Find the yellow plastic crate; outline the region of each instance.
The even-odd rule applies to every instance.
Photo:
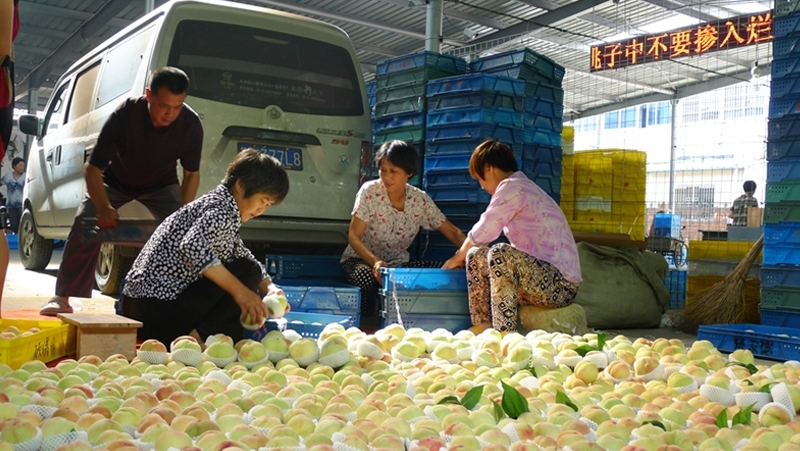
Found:
[[[581,183],[576,183],[574,192],[576,197],[589,196],[597,196],[612,199],[613,188],[611,184],[601,184]]]
[[[574,140],[574,127],[570,126],[563,126],[562,133],[562,142],[573,142]]]
[[[581,210],[576,208],[574,212],[575,220],[588,222],[607,223],[611,222],[611,213],[601,210]]]
[[[13,339],[7,340],[0,339],[0,363],[4,363],[15,369],[28,361],[39,360],[46,363],[61,357],[74,353],[76,349],[76,340],[77,332],[76,328],[60,321],[48,321],[13,319],[0,319],[0,330],[4,330],[10,326],[14,326],[23,332],[35,327],[41,330],[29,336],[19,336]]]
[[[611,206],[611,210],[612,214],[616,215],[618,214],[628,216],[638,216],[644,218],[646,210],[644,202],[624,202],[612,201]]]
[[[629,235],[633,240],[644,241],[644,225],[638,223],[615,221],[601,221],[596,219],[592,221],[581,220],[577,218],[579,212],[575,211],[576,219],[568,222],[572,231],[613,233]]]
[[[622,164],[636,166],[646,167],[646,152],[633,150],[613,149],[615,150],[611,150],[613,162],[618,165]]]
[[[688,259],[691,260],[739,260],[743,259],[754,243],[747,241],[708,241],[698,240],[689,242],[688,251]],[[756,261],[761,262],[763,252],[761,252]]]

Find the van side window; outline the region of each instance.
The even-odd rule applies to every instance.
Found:
[[[92,103],[95,85],[99,71],[100,65],[98,63],[77,76],[70,104],[67,122],[70,122],[86,114],[90,111]]]
[[[70,82],[68,81],[63,84],[57,91],[57,93],[54,97],[49,109],[46,114],[44,124],[42,129],[45,136],[49,131],[54,130],[64,124],[65,120],[65,114],[67,100],[69,92]]]
[[[130,38],[109,52],[104,59],[104,65],[98,88],[96,109],[103,106],[131,90],[144,60],[144,55],[149,45],[155,29],[152,27]]]

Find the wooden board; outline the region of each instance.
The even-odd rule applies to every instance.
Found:
[[[132,319],[112,314],[74,313],[72,314],[59,314],[58,317],[67,323],[77,328],[77,341],[76,358],[80,358],[86,355],[94,355],[104,359],[115,354],[121,354],[131,361],[136,355],[136,329],[142,327],[142,323]]]

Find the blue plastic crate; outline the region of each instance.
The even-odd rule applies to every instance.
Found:
[[[266,264],[269,274],[276,279],[295,279],[300,278],[323,279],[346,279],[346,274],[340,262],[342,255],[306,255],[280,254],[266,254]]]
[[[541,176],[546,176],[558,178],[560,179],[562,175],[562,166],[561,162],[548,162],[536,160],[534,159],[524,158],[521,170],[528,175]]]
[[[480,203],[454,202],[437,202],[437,205],[442,212],[448,219],[457,218],[468,218],[477,220],[485,210],[488,205],[488,202]]]
[[[496,108],[509,108],[519,112],[524,111],[524,97],[520,96],[513,96],[500,93],[479,92],[475,93],[457,93],[446,95],[438,95],[428,98],[428,111],[445,110],[455,108],[489,107]]]
[[[729,325],[705,325],[699,327],[697,340],[708,340],[720,351],[729,353],[739,349],[749,349],[755,355],[762,358],[783,361],[800,359],[800,330],[796,329],[752,324],[733,324]]]
[[[474,74],[462,75],[429,81],[427,85],[427,97],[455,93],[480,92],[484,92],[499,93],[514,96],[525,96],[525,82],[521,80],[484,73],[472,73]]]
[[[372,81],[365,82],[365,86],[367,95],[370,96],[375,96],[377,91],[377,84],[376,80],[370,80]]]
[[[13,250],[18,249],[18,235],[14,234],[10,235],[6,235],[6,237],[8,244],[10,250]]]
[[[773,35],[774,39],[783,38],[800,31],[800,15],[792,15],[774,18],[773,29]]]
[[[523,144],[523,158],[528,159],[532,159],[538,162],[554,162],[562,163],[563,159],[563,151],[561,146],[553,146],[529,143]]]
[[[426,127],[403,127],[405,128],[390,129],[375,133],[373,137],[375,148],[379,147],[383,142],[395,140],[399,140],[409,142],[424,142],[426,131]]]
[[[563,121],[560,117],[556,118],[536,113],[524,112],[524,121],[523,123],[525,128],[536,128],[536,129],[552,131],[560,134],[563,129]]]
[[[451,72],[453,74],[460,74],[466,72],[466,61],[462,58],[429,51],[424,51],[389,59],[382,61],[377,64],[377,76],[414,69],[425,68],[435,68],[439,70]]]
[[[445,71],[434,68],[426,67],[416,69],[408,70],[400,72],[387,74],[376,77],[376,84],[378,89],[381,89],[410,84],[420,84],[424,86],[430,80],[446,77],[453,75],[451,71]]]
[[[780,78],[797,73],[800,68],[800,55],[795,55],[782,58],[775,58],[772,63],[772,70],[771,74],[773,79]]]
[[[774,9],[775,17],[781,17],[795,13],[800,9],[800,1],[794,0],[776,0]]]
[[[398,304],[401,314],[429,314],[469,315],[469,302],[466,290],[456,291],[402,291],[380,290],[381,310],[396,313]]]
[[[438,170],[430,169],[426,169],[423,179],[423,185],[426,189],[433,187],[437,188],[444,187],[457,187],[472,188],[479,187],[479,183],[471,177],[468,171],[463,169]]]
[[[767,203],[764,207],[764,223],[767,224],[795,223],[800,223],[800,205],[782,204],[777,204]]]
[[[524,111],[528,113],[534,113],[553,118],[561,119],[563,116],[563,104],[555,102],[546,98],[526,97]]]
[[[523,113],[506,108],[456,108],[447,110],[429,111],[427,114],[427,122],[428,126],[442,126],[472,124],[494,124],[521,128],[523,125]]]
[[[471,61],[469,66],[471,72],[485,72],[496,73],[500,69],[512,71],[516,69],[524,68],[525,72],[529,72],[538,76],[534,79],[544,82],[559,83],[563,80],[565,73],[564,67],[560,65],[551,59],[528,48],[518,50],[514,50],[484,57]],[[515,78],[524,78],[522,77],[512,77]]]
[[[685,307],[686,292],[687,286],[687,277],[688,273],[686,270],[670,269],[664,280],[665,286],[670,294],[670,300],[669,309],[680,309]]]
[[[800,111],[800,95],[794,95],[776,99],[771,99],[769,103],[769,108],[768,119],[780,119],[798,114]]]
[[[800,265],[800,245],[791,245],[787,244],[773,245],[769,245],[765,244],[763,247],[763,265]]]
[[[275,284],[283,289],[292,312],[314,313],[334,315],[352,315],[355,324],[359,323],[361,300],[361,293],[360,288],[351,285],[325,280],[286,279],[282,280],[275,280]]]
[[[382,288],[387,291],[399,290],[402,291],[462,291],[467,292],[466,270],[452,270],[448,269],[426,268],[382,268],[383,284]]]
[[[373,121],[373,132],[378,133],[392,129],[408,127],[425,127],[426,123],[426,114],[423,112],[411,112],[380,117]]]
[[[775,139],[767,142],[767,159],[770,163],[772,162],[781,160],[785,158],[793,158],[800,157],[800,139],[779,140]]]
[[[786,158],[779,161],[773,162],[767,165],[767,183],[775,183],[792,180],[800,180],[800,158],[795,157],[793,158]]]
[[[426,130],[427,140],[434,142],[445,139],[449,140],[453,139],[456,140],[477,139],[482,141],[488,138],[493,138],[501,142],[508,144],[523,144],[525,134],[521,128],[490,124],[470,124],[468,125],[428,126]],[[560,146],[560,134],[558,143]]]
[[[787,181],[779,183],[771,183],[767,184],[765,199],[766,202],[774,204],[796,204],[800,203],[800,180],[794,181]]]
[[[796,329],[800,329],[800,311],[795,310],[778,309],[774,310],[761,310],[761,321],[762,325]]]
[[[443,328],[453,333],[468,329],[472,326],[470,315],[441,315],[419,314],[401,314],[402,324],[406,329],[414,327],[420,328],[427,331],[432,331],[439,328]],[[381,312],[381,328],[385,327],[391,324],[395,324],[399,323],[398,317],[396,312]]]
[[[763,266],[761,270],[761,289],[786,288],[795,288],[800,289],[800,266]]]
[[[800,138],[800,118],[790,118],[784,119],[770,120],[768,124],[768,137],[769,141],[777,140],[794,139]]]
[[[382,103],[392,101],[411,98],[416,99],[425,96],[425,84],[415,82],[386,88],[378,89],[375,96],[378,103]]]
[[[442,139],[434,141],[427,141],[425,144],[425,152],[426,156],[431,155],[460,154],[467,153],[471,155],[475,148],[482,143],[485,139],[478,139],[468,138],[466,139]],[[511,148],[515,155],[523,156],[523,147],[522,143],[513,143],[503,142]]]
[[[672,237],[676,238],[680,236],[681,224],[681,215],[662,213],[656,213],[654,219],[654,236],[661,237]]]
[[[346,316],[322,314],[295,312],[291,311],[283,317],[288,321],[287,328],[297,331],[302,337],[314,338],[318,338],[325,326],[329,324],[336,323],[341,324],[345,329],[359,325],[350,316]],[[245,337],[259,341],[265,337],[268,331],[273,330],[279,330],[279,326],[275,319],[269,319],[265,322],[265,326],[253,332],[245,331]]]
[[[800,74],[794,74],[780,78],[773,78],[771,82],[771,92],[770,96],[772,100],[794,95],[800,95]]]
[[[378,102],[375,107],[375,114],[378,119],[385,116],[407,113],[414,113],[425,112],[427,108],[425,97],[419,96],[421,97],[413,97],[389,101],[387,102]]]
[[[522,65],[501,69],[490,70],[486,72],[508,77],[514,78],[530,82],[548,84],[559,84],[563,78],[563,72],[561,75],[561,79],[555,79],[548,75],[543,74],[531,67]]]
[[[535,128],[526,128],[524,131],[524,143],[531,143],[550,146],[561,146],[561,135],[553,131]]]
[[[564,91],[562,87],[552,84],[538,82],[526,81],[526,90],[525,94],[526,98],[536,98],[550,100],[557,104],[563,104],[564,98]]]
[[[453,170],[463,170],[468,171],[469,163],[472,153],[454,153],[450,154],[437,154],[425,156],[424,171],[430,171]],[[518,167],[522,168],[523,162],[521,157],[516,156]]]
[[[558,177],[546,176],[548,175],[534,174],[526,173],[527,176],[538,186],[544,191],[549,194],[557,201],[560,200],[551,195],[555,194],[560,194],[561,182],[560,176]]]
[[[800,34],[792,34],[792,35],[781,38],[774,39],[772,45],[773,53],[773,57],[784,57],[792,55],[796,53],[800,53]]]
[[[492,197],[478,185],[477,181],[472,185],[467,186],[463,185],[451,186],[431,186],[426,184],[424,177],[423,185],[426,191],[429,195],[437,204],[440,202],[462,202],[481,203],[488,204]]]
[[[763,226],[764,244],[776,245],[785,244],[793,244],[800,245],[800,223],[793,223],[776,225],[774,224],[768,224]]]

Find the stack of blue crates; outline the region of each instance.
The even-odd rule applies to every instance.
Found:
[[[680,270],[671,266],[664,281],[666,287],[670,294],[670,298],[669,309],[681,309],[685,307],[686,294],[687,290],[687,278],[688,272],[685,268]]]
[[[776,7],[776,17],[774,21],[774,33],[771,93],[769,109],[766,200],[764,215],[764,244],[761,283],[761,321],[766,325],[800,328],[800,71],[800,11],[796,11],[797,3],[777,2]]]
[[[680,238],[681,224],[681,215],[665,213],[656,213],[654,218],[653,231],[653,236],[657,237],[672,238]]]
[[[425,93],[427,81],[464,73],[466,69],[466,61],[460,58],[427,51],[420,52],[383,61],[377,64],[375,117],[373,121],[373,156],[382,143],[396,139],[409,142],[416,148],[420,156],[420,169],[424,152],[427,103]],[[422,171],[421,170],[408,182],[416,187],[422,187]],[[373,168],[373,176],[377,178],[377,168]]]
[[[375,118],[375,108],[377,100],[377,82],[374,80],[365,83],[369,109],[370,107],[370,116],[373,121]]]
[[[522,163],[522,144],[513,144],[514,136],[518,139],[523,135],[524,81],[492,74],[477,73],[440,79],[429,82],[427,88],[427,101],[428,105],[423,184],[425,190],[453,223],[465,232],[471,228],[487,205],[490,197],[469,174],[469,161],[473,151],[486,137],[501,136],[511,138],[512,148],[517,155],[520,167]],[[422,258],[432,260],[445,260],[454,254],[455,248],[440,232],[429,232],[421,237],[420,254]]]
[[[524,124],[522,165],[521,170],[546,192],[558,202],[560,201],[560,189],[563,153],[561,146],[561,134],[563,126],[563,106],[564,92],[562,86],[565,70],[551,59],[530,49],[526,48],[480,58],[470,63],[470,71],[489,73],[525,80]],[[507,144],[516,144],[520,142],[516,137],[508,138],[501,135],[493,137]]]
[[[444,328],[454,333],[468,328],[472,325],[469,313],[469,306],[467,292],[466,272],[440,269],[418,268],[384,268],[382,272],[383,284],[380,295],[381,307],[381,327],[402,322],[405,328],[417,327],[429,331],[439,328]]]

